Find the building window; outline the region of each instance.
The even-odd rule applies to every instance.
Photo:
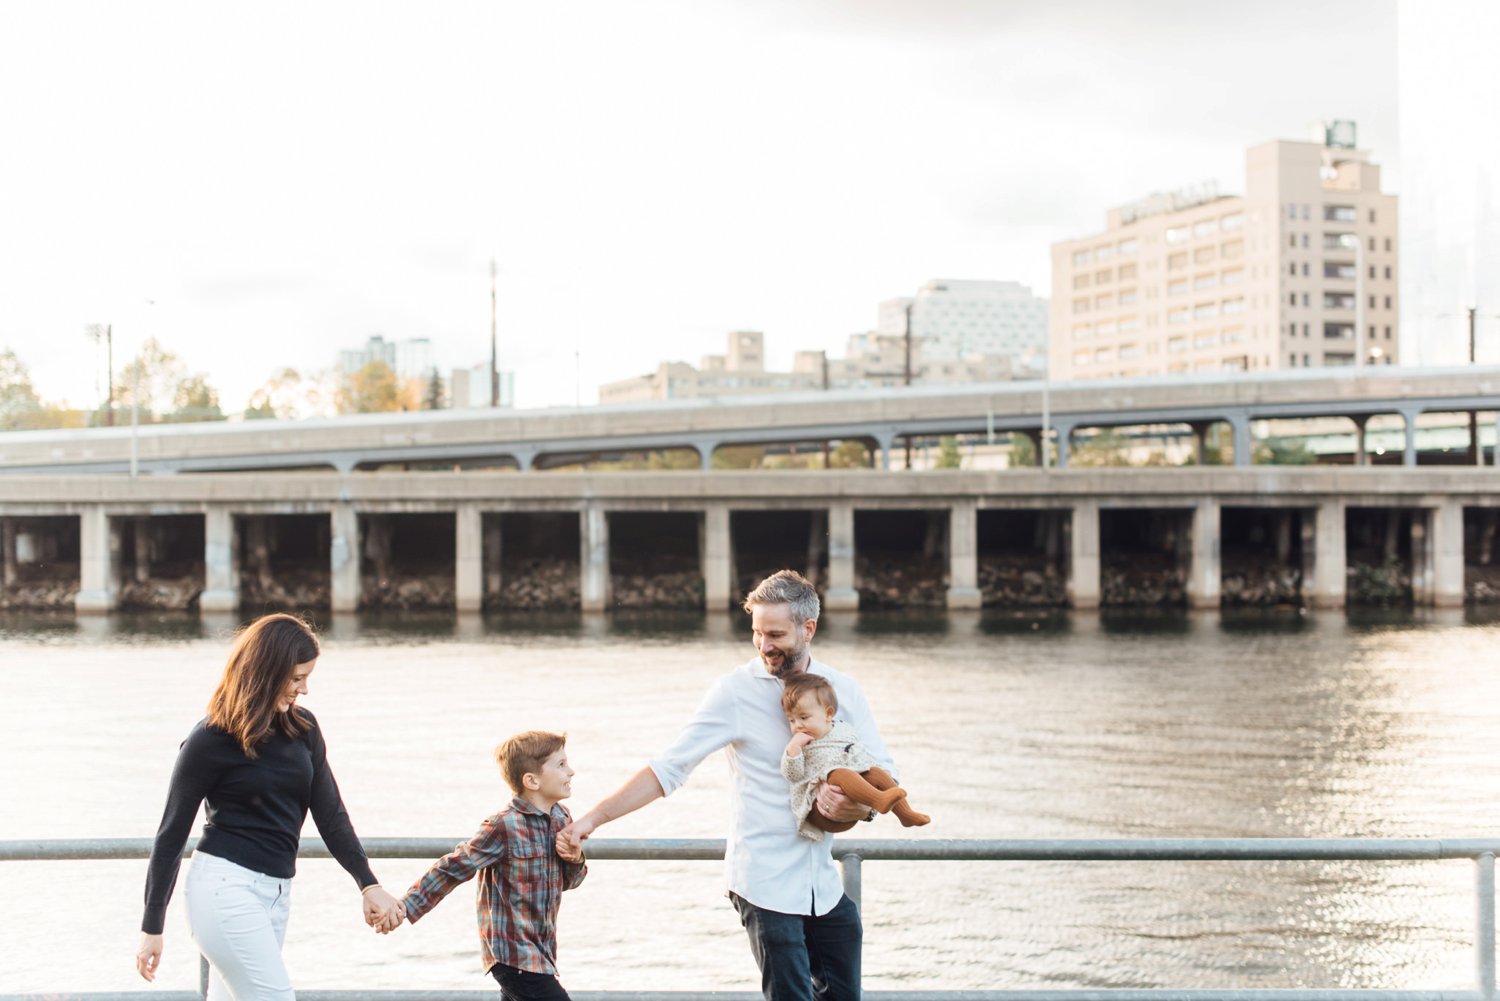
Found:
[[[1289,262],[1289,275],[1295,277],[1297,272],[1297,267],[1296,262]]]
[[[1372,225],[1376,222],[1376,212],[1373,208],[1369,210],[1369,221]]]
[[[1324,205],[1324,221],[1357,222],[1357,212],[1354,206],[1346,205]]]
[[[1225,243],[1221,246],[1220,251],[1221,257],[1227,259],[1237,258],[1243,254],[1243,240],[1234,240]]]
[[[1392,298],[1389,296],[1384,296],[1384,308],[1388,310],[1392,308]]]
[[[1223,301],[1222,308],[1223,313],[1227,315],[1240,313],[1245,311],[1247,307],[1247,303],[1245,297],[1236,297],[1238,298],[1227,299]]]
[[[1187,322],[1190,315],[1190,310],[1186,307],[1181,307],[1169,311],[1167,315],[1167,322],[1170,324],[1178,324]]]
[[[1245,217],[1243,213],[1235,213],[1222,217],[1220,221],[1220,229],[1226,232],[1243,228],[1245,224]]]
[[[1302,356],[1302,361],[1303,367],[1308,367],[1310,364],[1310,358],[1309,354],[1305,353]]]
[[[1302,293],[1302,307],[1310,307],[1310,293]]]
[[[1185,278],[1180,279],[1176,279],[1170,282],[1167,287],[1167,291],[1168,295],[1177,295],[1185,293],[1189,287],[1189,281]]]
[[[1113,322],[1099,323],[1095,330],[1099,337],[1110,337],[1114,335],[1116,330],[1116,326]]]
[[[1310,337],[1310,324],[1304,323],[1302,327],[1302,335],[1305,337]]]
[[[1303,262],[1301,266],[1302,268],[1302,274],[1304,277],[1309,276],[1309,266],[1308,262]]]
[[[1375,252],[1376,248],[1376,238],[1372,236],[1368,241],[1368,247],[1370,252]]]
[[[1368,269],[1368,275],[1371,280],[1376,278],[1376,265],[1370,265]]]
[[[1106,269],[1096,273],[1094,278],[1095,284],[1107,284],[1111,282],[1113,278],[1113,271]]]
[[[1289,355],[1289,367],[1296,367],[1297,363],[1297,356],[1294,352]]]
[[[1353,293],[1339,292],[1323,292],[1323,309],[1354,309],[1356,304],[1356,297]]]
[[[1136,253],[1138,249],[1138,240],[1132,238],[1120,242],[1118,246],[1118,253],[1123,256]]]
[[[1087,312],[1089,308],[1089,301],[1085,298],[1081,299],[1075,299],[1073,302],[1073,313],[1078,314]]]
[[[1113,357],[1113,349],[1110,347],[1102,347],[1095,350],[1093,359],[1095,363],[1111,361]]]
[[[1167,348],[1170,353],[1178,353],[1185,352],[1188,347],[1188,339],[1182,335],[1168,339]]]
[[[1088,350],[1074,351],[1072,360],[1075,366],[1080,366],[1088,364],[1091,356]]]
[[[1289,246],[1293,248],[1297,247],[1297,239],[1296,234],[1289,234]]]
[[[1218,343],[1218,339],[1217,334],[1210,332],[1202,332],[1195,335],[1194,340],[1194,347],[1199,349],[1214,346]]]
[[[1353,263],[1343,262],[1323,261],[1323,277],[1328,278],[1347,280],[1357,280],[1357,271]]]
[[[1384,327],[1384,337],[1387,341],[1391,340],[1392,334],[1392,327],[1388,325]]]
[[[1368,307],[1372,309],[1376,308],[1377,297],[1374,295],[1370,295],[1368,298]]]
[[[1309,248],[1310,245],[1309,240],[1309,234],[1303,233],[1301,236],[1301,247],[1305,249]]]
[[[1110,259],[1114,256],[1114,248],[1113,244],[1107,244],[1094,249],[1094,259],[1097,261],[1102,261]]]
[[[1169,270],[1176,270],[1187,266],[1188,255],[1184,252],[1174,254],[1169,257],[1167,262]]]
[[[1198,264],[1204,264],[1212,261],[1215,254],[1215,248],[1212,246],[1198,247],[1194,253],[1194,262]]]
[[[1295,221],[1297,217],[1296,204],[1290,204],[1287,206],[1288,210],[1288,220]]]
[[[1110,308],[1113,304],[1113,296],[1106,294],[1102,294],[1095,297],[1094,306],[1097,309],[1105,309]]]
[[[1194,280],[1193,287],[1196,290],[1215,287],[1218,283],[1218,276],[1211,272],[1197,275]]]
[[[1185,226],[1171,227],[1165,231],[1165,241],[1169,244],[1178,244],[1187,240],[1190,232],[1189,228]]]
[[[1385,238],[1384,243],[1384,248],[1386,252],[1390,252],[1392,250],[1391,239],[1389,238]],[[1373,249],[1373,237],[1372,239],[1372,251]]]
[[[1289,306],[1294,307],[1297,305],[1296,296],[1296,292],[1291,292],[1293,293],[1289,293]],[[1077,311],[1075,307],[1075,312]]]
[[[1389,281],[1392,277],[1392,271],[1391,267],[1387,266],[1384,269],[1384,278]]]
[[[1138,357],[1139,353],[1139,345],[1133,344],[1123,344],[1120,346],[1118,356],[1120,360],[1128,360]]]
[[[1202,319],[1211,318],[1218,315],[1219,311],[1219,303],[1201,303],[1194,307],[1193,315],[1195,319]]]
[[[1118,278],[1122,281],[1135,278],[1137,274],[1137,264],[1122,264],[1118,270]]]
[[[1325,340],[1354,340],[1355,328],[1352,323],[1344,322],[1325,322],[1323,334]]]
[[[1073,281],[1073,289],[1082,289],[1088,287],[1090,283],[1090,276],[1085,273],[1075,275]]]
[[[1245,274],[1243,267],[1223,271],[1221,278],[1222,284],[1227,285],[1238,284],[1244,280]]]
[[[1210,235],[1217,232],[1218,228],[1218,223],[1217,219],[1209,219],[1196,222],[1192,228],[1192,237],[1199,238]]]
[[[1235,326],[1231,327],[1227,327],[1223,330],[1222,339],[1224,343],[1236,343],[1243,342],[1246,338],[1246,332],[1244,326]]]
[[[1090,260],[1090,252],[1087,250],[1081,250],[1075,252],[1072,256],[1072,263],[1076,266],[1087,264]]]
[[[1073,327],[1072,332],[1072,339],[1076,341],[1089,339],[1091,332],[1091,327],[1087,324],[1078,324]]]
[[[1138,294],[1135,288],[1121,290],[1118,297],[1118,303],[1121,305],[1134,304],[1138,298]]]
[[[1349,234],[1323,232],[1323,249],[1328,250],[1334,250],[1345,249],[1347,245],[1345,239]]]

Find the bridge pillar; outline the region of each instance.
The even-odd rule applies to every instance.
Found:
[[[1199,500],[1193,513],[1190,566],[1187,594],[1190,606],[1194,608],[1216,608],[1220,607],[1222,580],[1221,549],[1221,510],[1217,499],[1205,497]]]
[[[1057,467],[1063,469],[1068,467],[1070,455],[1071,435],[1074,428],[1070,425],[1054,422],[1052,430],[1055,437],[1057,457]]]
[[[1310,580],[1304,580],[1304,595],[1309,604],[1318,608],[1343,608],[1346,602],[1346,576],[1347,564],[1345,518],[1345,505],[1341,499],[1325,500],[1319,505],[1315,518],[1315,555],[1312,562]]]
[[[208,508],[204,516],[204,544],[205,588],[199,599],[199,612],[212,613],[232,612],[238,609],[240,599],[236,539],[232,512],[227,507],[216,505]]]
[[[331,608],[333,612],[354,612],[359,606],[361,586],[360,567],[360,547],[358,515],[351,502],[343,501],[335,504],[331,512],[330,558],[331,580]]]
[[[456,608],[458,612],[478,612],[482,605],[484,581],[483,572],[484,537],[482,513],[475,503],[458,504],[455,510],[455,588]]]
[[[1100,531],[1099,503],[1095,500],[1080,500],[1075,502],[1072,509],[1070,530],[1071,546],[1068,585],[1068,596],[1071,607],[1077,610],[1090,610],[1099,608],[1101,598]]]
[[[580,589],[581,609],[586,612],[599,612],[605,610],[610,600],[610,582],[608,520],[606,511],[596,503],[590,503],[580,513]]]
[[[981,607],[982,597],[978,584],[977,503],[972,499],[955,503],[950,507],[948,536],[950,567],[947,607],[951,609],[976,609]]]
[[[1233,447],[1233,465],[1238,466],[1249,466],[1253,464],[1253,448],[1250,421],[1248,417],[1240,415],[1227,418],[1231,426]]]
[[[80,589],[75,599],[75,610],[80,613],[104,613],[112,610],[116,605],[119,567],[120,543],[118,534],[102,505],[93,505],[84,509],[80,516]]]
[[[1411,580],[1413,603],[1421,605],[1434,605],[1434,538],[1431,530],[1434,512],[1427,508],[1417,508],[1412,510],[1410,526]]]
[[[1409,467],[1417,465],[1416,439],[1416,419],[1422,411],[1418,409],[1406,409],[1401,411],[1405,426],[1405,443],[1403,459],[1403,464]]]
[[[18,578],[17,541],[17,529],[15,519],[3,517],[0,521],[0,561],[3,561],[3,586],[9,587],[15,584]]]
[[[481,524],[483,536],[483,558],[484,594],[499,595],[504,582],[502,575],[502,562],[504,542],[500,515],[495,515],[486,523],[481,515]]]
[[[1369,419],[1369,415],[1358,415],[1351,418],[1355,425],[1355,446],[1353,458],[1353,465],[1360,467],[1369,465],[1369,456],[1367,446],[1367,426]]]
[[[855,586],[855,547],[854,510],[851,502],[831,504],[828,510],[828,559],[829,581],[823,604],[830,611],[857,610],[860,601]]]
[[[1431,513],[1430,545],[1432,549],[1432,601],[1436,607],[1462,607],[1465,601],[1464,562],[1464,509],[1461,501],[1451,498],[1440,503]]]
[[[700,554],[704,584],[705,606],[710,611],[720,612],[729,607],[734,587],[729,509],[726,503],[717,503],[705,507],[700,540]]]
[[[1211,422],[1190,422],[1189,427],[1192,435],[1194,464],[1201,467],[1205,464],[1205,457],[1206,434],[1211,425]]]

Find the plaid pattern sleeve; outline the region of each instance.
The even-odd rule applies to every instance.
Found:
[[[476,910],[483,965],[487,973],[497,962],[530,972],[556,976],[557,921],[562,891],[578,886],[587,874],[587,863],[567,863],[556,853],[555,836],[572,818],[559,803],[547,814],[519,797],[485,824],[476,837],[436,862],[403,899],[409,920],[417,920],[460,883],[477,876]]]
[[[457,886],[471,879],[478,873],[497,864],[505,857],[507,844],[506,810],[486,819],[479,831],[473,837],[433,863],[425,875],[412,885],[401,902],[408,920],[415,922],[429,911]]]

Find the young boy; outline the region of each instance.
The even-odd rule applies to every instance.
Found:
[[[556,834],[572,820],[560,801],[571,794],[570,780],[575,773],[565,758],[565,735],[532,730],[514,736],[497,747],[495,757],[515,797],[502,811],[486,819],[476,836],[436,861],[400,902],[407,920],[416,922],[456,886],[478,875],[480,882],[476,900],[484,968],[499,982],[505,1001],[570,1001],[556,975],[556,924],[562,891],[578,887],[588,872],[581,849],[569,859],[556,852]]]

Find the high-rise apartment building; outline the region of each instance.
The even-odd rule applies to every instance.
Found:
[[[365,345],[356,349],[344,349],[339,352],[339,369],[342,374],[350,375],[358,372],[371,363],[377,361],[384,362],[400,379],[419,379],[429,377],[436,366],[432,343],[427,337],[412,338],[401,341],[387,341],[380,333],[369,337]]]
[[[1210,183],[1109,210],[1104,233],[1053,244],[1050,373],[1056,379],[1083,379],[1233,370],[1262,370],[1397,362],[1398,357],[1397,197],[1380,191],[1380,168],[1356,144],[1353,122],[1322,124],[1314,142],[1270,141],[1247,150],[1245,195],[1224,196]]]
[[[888,300],[879,304],[877,333],[884,335],[905,334],[909,306],[912,336],[922,338],[923,356],[931,362],[954,362],[978,356],[1003,356],[1015,372],[1031,367],[1039,368],[1047,347],[1049,314],[1047,299],[1035,296],[1027,286],[1008,281],[933,279],[920,288],[915,296]]]
[[[1500,98],[1500,78],[1489,61],[1500,32],[1500,6],[1490,0],[1446,0],[1440,3],[1400,1],[1397,26],[1399,121],[1401,152],[1401,228],[1406,261],[1401,282],[1401,325],[1409,345],[1408,358],[1420,364],[1459,364],[1469,358],[1469,324],[1473,323],[1476,358],[1490,363],[1500,360],[1500,160],[1500,129],[1481,124]]]

